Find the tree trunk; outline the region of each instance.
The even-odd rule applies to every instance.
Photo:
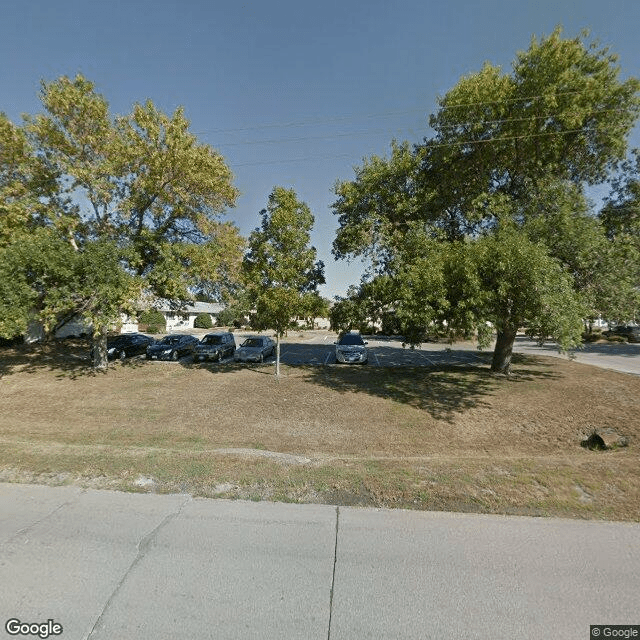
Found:
[[[518,328],[509,326],[500,331],[498,331],[496,345],[494,350],[491,368],[491,372],[502,373],[508,376],[511,372],[511,367],[512,349]]]
[[[107,350],[107,334],[95,330],[93,336],[93,365],[94,369],[101,369],[99,370],[107,369],[108,365]]]
[[[276,332],[276,377],[279,378],[280,374],[280,334]]]

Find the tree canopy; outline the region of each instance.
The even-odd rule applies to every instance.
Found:
[[[393,296],[384,303],[403,318],[412,343],[420,340],[419,324],[432,323],[453,330],[484,332],[489,321],[498,333],[492,369],[507,372],[516,329],[523,325],[540,338],[554,337],[563,348],[577,345],[582,317],[614,311],[615,290],[627,298],[638,283],[631,278],[624,289],[614,275],[620,266],[621,245],[611,243],[603,224],[590,212],[584,187],[606,181],[627,155],[627,139],[640,111],[638,79],[621,80],[616,57],[596,43],[587,43],[584,36],[566,40],[558,28],[550,36],[532,40],[528,49],[517,55],[510,73],[486,63],[480,71],[462,78],[439,102],[439,109],[429,120],[435,135],[414,146],[393,143],[389,159],[373,157],[356,170],[355,180],[337,183],[334,210],[341,223],[333,246],[336,257],[363,256],[371,261],[370,279],[385,275],[393,279]]]
[[[175,301],[190,300],[195,288],[220,297],[239,275],[243,243],[235,226],[220,219],[225,209],[234,205],[238,194],[230,171],[221,155],[191,134],[182,107],[169,116],[161,112],[150,100],[135,105],[128,116],[111,116],[106,100],[87,79],[80,75],[41,83],[42,113],[27,117],[21,128],[0,117],[0,214],[0,241],[6,246],[32,244],[34,252],[47,236],[46,244],[71,272],[91,263],[95,278],[102,278],[88,298],[80,295],[81,288],[74,287],[72,296],[63,285],[65,279],[43,282],[18,259],[30,251],[11,248],[6,257],[12,259],[12,270],[32,289],[29,297],[14,290],[14,303],[21,299],[41,320],[56,315],[58,320],[73,311],[94,322],[94,333],[103,343],[106,328],[142,289]],[[66,300],[64,312],[48,301],[61,296]],[[44,325],[53,329],[56,321]]]

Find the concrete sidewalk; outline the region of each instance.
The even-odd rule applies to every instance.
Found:
[[[227,638],[356,640],[362,638],[418,639],[503,638],[554,638],[587,640],[590,624],[640,624],[638,593],[640,585],[640,524],[436,513],[197,499],[184,495],[130,494],[65,487],[0,484],[0,613],[3,637],[16,638],[4,629],[9,618],[32,624],[51,620],[63,626],[63,640],[141,640]]]

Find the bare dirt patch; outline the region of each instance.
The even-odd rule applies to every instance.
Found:
[[[0,481],[68,483],[143,491],[189,491],[196,495],[487,512],[640,520],[640,471],[637,464],[640,439],[640,378],[552,358],[516,356],[514,378],[492,377],[485,366],[375,368],[349,367],[285,367],[279,381],[273,375],[273,366],[202,365],[131,361],[115,364],[105,373],[95,374],[87,367],[86,345],[70,342],[43,348],[4,349],[0,354]],[[628,445],[595,452],[579,445],[594,430],[608,430],[624,436]]]

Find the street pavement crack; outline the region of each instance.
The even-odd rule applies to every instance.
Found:
[[[336,523],[335,532],[334,555],[331,587],[330,592],[329,612],[329,616],[327,640],[330,640],[331,634],[331,628],[332,614],[336,569],[339,526],[339,508],[337,505],[336,510]]]
[[[33,529],[40,524],[44,522],[66,507],[71,505],[78,500],[80,495],[84,494],[86,490],[82,490],[74,499],[66,501],[58,506],[50,512],[27,526],[14,533],[6,542],[7,545],[17,541],[20,537],[25,536]]]
[[[99,628],[108,610],[130,575],[135,568],[143,559],[155,541],[159,532],[165,527],[174,519],[179,516],[185,506],[192,500],[192,496],[187,496],[177,509],[168,515],[151,531],[140,540],[137,545],[137,555],[128,568],[107,600],[100,614],[96,620],[86,640],[90,640]]]

